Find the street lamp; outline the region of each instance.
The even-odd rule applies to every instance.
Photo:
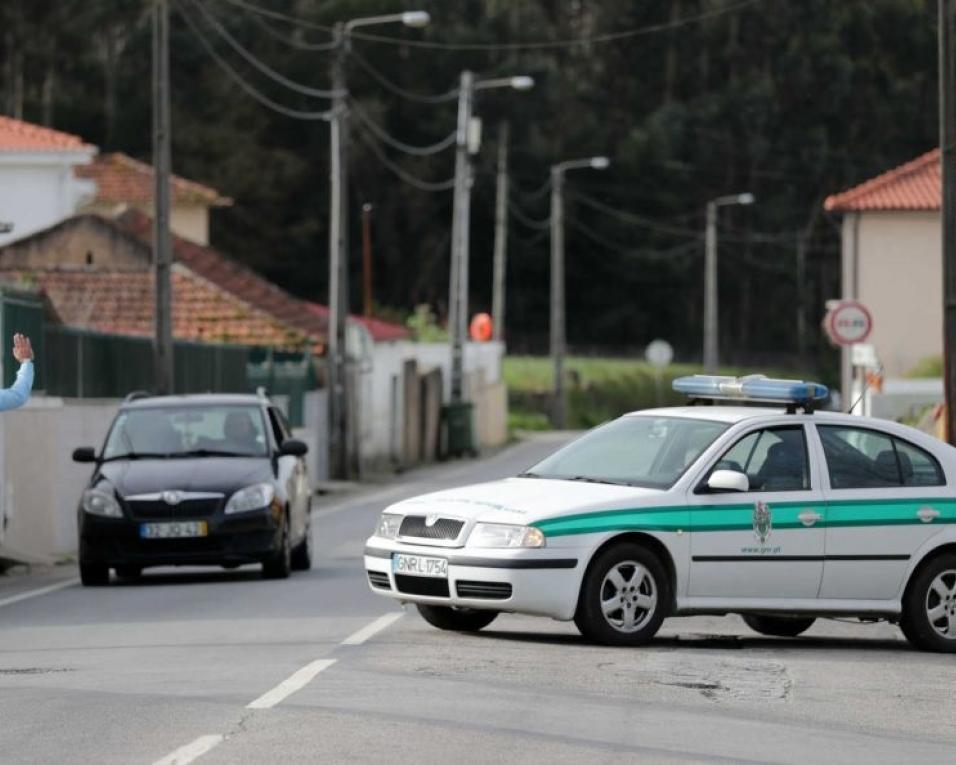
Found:
[[[565,332],[565,300],[564,255],[563,193],[564,175],[566,171],[577,169],[607,169],[611,162],[604,155],[589,158],[562,162],[551,167],[551,200],[550,219],[551,241],[551,297],[550,338],[552,360],[554,371],[552,417],[552,426],[562,430],[566,424],[566,408],[563,367],[566,349]]]
[[[408,11],[399,13],[360,18],[336,23],[333,28],[332,85],[333,94],[331,114],[330,164],[329,257],[329,313],[327,357],[327,377],[329,409],[329,438],[330,474],[336,478],[348,477],[350,470],[348,455],[348,383],[346,379],[346,328],[348,312],[348,158],[349,133],[345,61],[348,52],[350,34],[355,28],[379,24],[400,23],[413,28],[422,28],[430,22],[429,13],[422,11]]]
[[[752,205],[756,199],[752,193],[747,192],[718,197],[708,202],[706,209],[705,289],[704,294],[704,334],[703,357],[705,373],[715,373],[718,365],[719,356],[718,345],[717,238],[717,211],[719,207],[734,205]]]
[[[470,154],[476,152],[478,148],[469,149],[469,136],[472,119],[474,91],[498,88],[508,88],[518,91],[526,91],[534,87],[534,79],[528,76],[516,76],[500,78],[477,80],[472,72],[466,70],[461,73],[459,91],[456,144],[456,158],[452,230],[449,305],[449,327],[451,342],[451,403],[460,403],[463,399],[463,361],[464,345],[467,328],[469,263],[470,195],[472,180]],[[463,445],[462,450],[470,449],[470,445]]]

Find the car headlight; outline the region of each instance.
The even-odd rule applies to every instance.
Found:
[[[261,483],[243,488],[232,495],[226,505],[225,510],[226,514],[238,513],[267,508],[273,501],[275,497],[274,487],[269,483]]]
[[[88,489],[83,493],[82,502],[82,507],[84,511],[90,514],[106,517],[118,518],[122,518],[123,514],[119,504],[114,496],[110,493],[96,489]]]
[[[545,535],[539,528],[507,524],[477,523],[471,533],[467,544],[472,547],[495,548],[540,548],[545,546]]]
[[[402,515],[390,513],[383,513],[380,517],[376,530],[375,535],[379,537],[392,540],[397,538],[403,517]]]

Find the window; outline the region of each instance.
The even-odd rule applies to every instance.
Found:
[[[838,426],[818,426],[827,462],[831,487],[837,489],[894,487],[905,486],[936,486],[946,484],[941,469],[935,458],[924,450],[898,438],[877,431],[861,428]]]
[[[523,476],[625,484],[654,488],[669,488],[703,452],[728,426],[724,423],[695,419],[671,417],[625,416],[593,430],[533,467]]]
[[[282,443],[290,437],[282,415],[277,409],[270,407],[269,412],[270,423],[272,427],[274,437],[277,445],[281,447]]]
[[[809,472],[805,434],[802,426],[789,426],[755,431],[745,436],[726,452],[710,471],[731,470],[748,475],[750,491],[786,491],[805,490],[810,488]]]

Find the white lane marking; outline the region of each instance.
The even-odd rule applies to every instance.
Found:
[[[0,608],[25,600],[64,589],[78,584],[80,580],[76,577],[62,582],[28,591],[0,600]]]
[[[297,671],[274,688],[247,705],[247,709],[265,709],[273,707],[306,685],[319,673],[337,662],[333,659],[323,659],[314,661]]]
[[[364,627],[342,641],[341,645],[360,645],[379,632],[387,628],[403,616],[404,612],[391,612],[380,617],[368,625]]]
[[[216,734],[201,736],[192,742],[176,750],[169,755],[155,762],[154,765],[187,765],[212,749],[224,740],[224,736]]]

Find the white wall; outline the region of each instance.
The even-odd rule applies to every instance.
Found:
[[[0,152],[0,222],[14,224],[11,233],[0,234],[0,246],[47,228],[72,215],[95,194],[95,184],[91,181],[75,178],[73,171],[74,165],[90,163],[94,149],[82,151],[60,152]]]
[[[0,494],[0,527],[0,553],[29,561],[53,561],[62,556],[75,554],[77,547],[76,512],[81,493],[93,470],[92,465],[72,463],[72,450],[79,446],[94,446],[99,449],[120,402],[112,400],[65,400],[57,398],[34,397],[26,407],[0,414],[0,445],[2,449],[2,490]]]

